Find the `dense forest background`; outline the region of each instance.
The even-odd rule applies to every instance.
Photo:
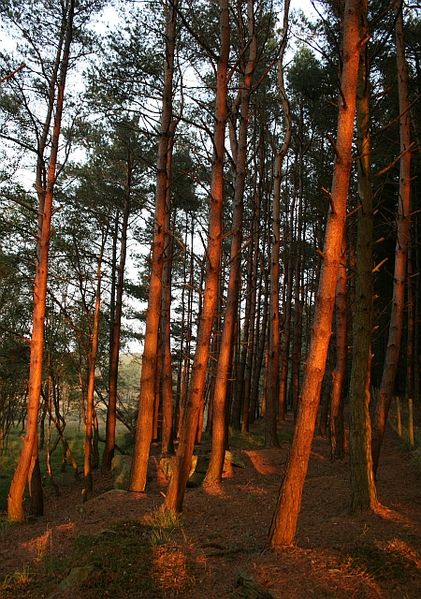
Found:
[[[314,1],[310,19],[297,2],[260,0],[211,2],[180,0],[108,3],[102,0],[0,1],[2,40],[0,51],[0,234],[0,436],[5,451],[12,431],[25,431],[21,454],[9,492],[9,518],[24,519],[24,489],[29,480],[31,512],[42,513],[42,486],[38,462],[47,460],[47,476],[55,478],[50,455],[61,446],[66,460],[80,470],[66,440],[67,423],[82,422],[85,436],[83,457],[84,499],[92,492],[92,469],[110,469],[114,452],[122,450],[116,439],[117,420],[132,438],[131,490],[144,491],[151,442],[159,441],[163,459],[176,453],[166,506],[180,512],[194,448],[206,431],[212,438],[211,460],[204,484],[220,484],[230,430],[248,431],[257,422],[263,422],[266,447],[276,446],[286,417],[297,422],[293,444],[303,468],[294,466],[294,448],[276,514],[286,513],[286,484],[296,487],[305,476],[308,452],[301,439],[311,441],[315,427],[330,439],[332,460],[351,450],[352,509],[376,509],[374,474],[381,459],[380,449],[392,397],[399,396],[420,421],[420,197],[419,188],[421,23],[418,2],[335,0]],[[273,546],[293,540],[295,523],[281,533],[275,516],[270,535]],[[328,248],[330,225],[337,217],[340,221],[333,254]],[[346,131],[344,115],[355,129],[346,149],[339,143]],[[349,171],[339,189],[339,169],[349,163]],[[329,272],[334,293],[324,294]],[[339,206],[339,191],[348,201]],[[300,491],[293,498],[299,510]]]

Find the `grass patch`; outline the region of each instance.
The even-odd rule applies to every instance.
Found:
[[[31,580],[31,573],[28,565],[21,569],[17,570],[11,574],[7,575],[0,584],[0,590],[6,592],[6,593],[10,592],[14,596],[18,597],[20,592],[24,590],[28,585]]]
[[[105,596],[119,597],[142,597],[164,598],[175,596],[182,591],[187,592],[194,575],[194,562],[188,552],[183,550],[183,540],[177,536],[181,529],[180,521],[170,513],[158,510],[145,518],[145,524],[134,521],[122,523],[93,536],[82,536],[76,539],[73,566],[86,567],[93,567],[91,575],[79,586],[85,598]],[[178,566],[178,572],[169,576],[167,569],[174,566],[174,559]]]
[[[259,433],[244,433],[230,429],[229,444],[231,448],[240,449],[258,449],[264,447],[264,435]]]
[[[229,443],[231,448],[238,449],[261,449],[265,447],[265,438],[263,433],[257,432],[241,433],[243,432],[235,431],[230,429]],[[279,444],[287,443],[291,442],[293,432],[289,430],[280,430],[277,434]]]
[[[181,528],[181,522],[179,517],[173,512],[169,510],[157,509],[156,511],[152,512],[145,517],[144,521],[150,528],[150,541],[151,545],[162,545],[170,542],[173,540],[175,532]]]
[[[0,510],[7,510],[7,496],[13,474],[15,470],[22,446],[22,435],[21,431],[15,428],[10,431],[8,436],[7,443],[3,451],[0,455]],[[55,482],[60,487],[73,483],[73,472],[69,464],[63,464],[63,448],[60,440],[51,456],[52,469]],[[67,424],[65,431],[65,436],[71,450],[81,470],[83,463],[83,455],[84,431],[75,424]],[[46,472],[45,448],[40,448],[40,465],[44,488],[48,488],[50,486],[50,480]],[[58,434],[53,432],[50,446],[54,447]]]
[[[2,517],[0,519],[0,542],[3,542],[5,538],[6,538],[9,532],[10,527],[16,524],[11,522],[6,518]]]
[[[384,543],[363,544],[354,546],[350,553],[352,567],[365,572],[378,580],[388,580],[392,579],[403,580],[407,578],[418,574],[418,570],[416,561],[413,551],[407,544],[397,539]]]
[[[72,549],[64,556],[58,557],[51,553],[40,562],[6,577],[0,584],[0,597],[7,599],[49,596],[59,597],[63,595],[67,597],[70,591],[74,597],[82,596],[86,599],[96,599],[100,597],[112,597],[118,599],[129,597],[161,599],[188,595],[199,568],[184,538],[180,520],[170,513],[158,510],[145,517],[144,522],[133,521],[123,522],[92,535],[80,535],[75,539]]]

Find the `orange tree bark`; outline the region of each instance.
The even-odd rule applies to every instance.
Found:
[[[296,426],[285,474],[269,533],[269,544],[274,547],[291,544],[294,539],[311,448],[320,398],[320,391],[326,365],[335,297],[335,292],[346,214],[346,204],[352,160],[351,152],[353,135],[359,55],[359,22],[360,0],[347,0],[344,11],[343,24],[343,66],[341,78],[341,89],[336,144],[336,157],[330,198],[331,206],[327,221],[320,279],[316,302],[312,333],[301,393]]]
[[[215,127],[213,140],[214,148],[214,157],[210,195],[209,228],[207,250],[207,267],[205,287],[198,332],[197,344],[192,372],[192,378],[182,423],[173,474],[169,486],[165,502],[166,509],[177,512],[181,511],[191,463],[200,409],[204,397],[211,336],[218,298],[218,295],[223,228],[222,224],[224,191],[224,143],[227,114],[227,77],[230,41],[229,4],[228,0],[220,0],[220,39],[221,43],[217,69],[215,118]]]
[[[165,37],[166,49],[166,58],[164,70],[164,85],[162,105],[161,128],[158,152],[155,206],[155,221],[152,253],[150,282],[140,385],[139,408],[131,476],[130,490],[141,492],[145,490],[150,449],[153,432],[153,420],[156,377],[156,360],[158,347],[162,292],[162,282],[165,235],[165,224],[167,189],[170,184],[167,168],[168,158],[168,152],[171,151],[170,136],[172,117],[173,80],[177,14],[178,0],[167,0],[165,5],[166,17]]]
[[[373,473],[371,453],[371,423],[369,410],[370,398],[371,352],[371,340],[373,324],[373,200],[371,167],[370,108],[369,110],[370,94],[369,60],[366,47],[361,50],[357,97],[358,194],[361,204],[358,214],[356,253],[355,296],[353,320],[352,359],[349,394],[350,418],[350,446],[351,512],[360,512],[377,507],[377,499]],[[363,12],[361,22],[361,36],[367,35],[367,0],[362,0]]]
[[[283,162],[289,147],[291,136],[291,118],[289,105],[285,90],[283,71],[283,58],[287,44],[289,7],[290,1],[284,0],[283,35],[278,62],[278,88],[284,117],[285,129],[284,139],[281,148],[276,152],[274,170],[274,183],[272,213],[272,236],[271,261],[270,322],[268,365],[268,381],[265,412],[265,447],[278,446],[277,431],[277,411],[279,396],[280,332],[279,288],[280,226],[281,179]]]
[[[39,235],[37,242],[37,260],[34,280],[32,329],[27,407],[27,422],[26,431],[20,456],[10,487],[8,497],[8,518],[13,521],[23,521],[25,517],[23,502],[24,492],[33,454],[34,445],[37,441],[37,428],[42,378],[46,298],[48,273],[48,261],[53,197],[56,178],[57,162],[64,101],[64,94],[66,79],[69,63],[70,47],[73,34],[73,24],[75,1],[71,0],[64,26],[63,51],[61,56],[57,54],[57,69],[58,73],[57,92],[51,142],[51,151],[49,160],[45,187],[37,189],[40,199]],[[49,91],[50,97],[51,115],[53,111],[53,101],[55,97],[55,79]],[[37,165],[37,183],[39,178],[39,169]],[[47,122],[51,116],[47,115]]]
[[[382,378],[374,418],[372,451],[374,472],[377,472],[380,454],[389,410],[393,394],[399,359],[403,325],[408,244],[410,232],[411,162],[410,121],[410,110],[408,87],[408,73],[405,56],[403,26],[402,5],[399,1],[398,11],[395,29],[396,39],[398,82],[400,149],[401,154],[400,165],[397,229],[393,286],[392,305],[388,338]]]
[[[233,234],[230,252],[230,266],[225,317],[216,371],[215,383],[212,401],[212,442],[210,463],[205,479],[205,483],[216,483],[221,481],[225,454],[227,403],[227,393],[235,330],[237,319],[240,278],[241,251],[244,205],[244,193],[246,173],[247,153],[247,134],[248,128],[250,96],[257,52],[257,40],[254,28],[254,0],[248,0],[247,4],[248,18],[248,28],[250,39],[248,60],[245,68],[244,79],[241,86],[240,121],[238,144],[235,154],[236,170],[233,217]]]

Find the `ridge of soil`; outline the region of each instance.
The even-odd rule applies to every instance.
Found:
[[[349,515],[349,469],[347,461],[331,463],[327,440],[316,436],[314,440],[295,545],[273,552],[266,549],[267,535],[288,453],[288,444],[282,444],[281,448],[242,450],[245,468],[234,467],[233,475],[225,480],[220,488],[187,488],[181,529],[167,542],[157,543],[153,548],[150,570],[156,586],[149,592],[125,594],[125,579],[122,575],[120,591],[113,592],[112,597],[187,597],[195,599],[250,598],[266,597],[300,599],[308,598],[414,599],[421,596],[421,484],[409,454],[401,448],[393,431],[389,430],[386,437],[377,482],[378,496],[384,508],[379,514]],[[165,488],[156,469],[146,495],[111,490],[111,477],[97,472],[95,476],[95,494],[83,506],[80,499],[81,483],[71,482],[57,498],[53,493],[46,496],[44,517],[19,525],[4,526],[0,531],[0,575],[5,582],[0,587],[0,597],[89,599],[102,596],[88,586],[74,584],[70,590],[59,586],[60,578],[54,580],[55,572],[46,573],[46,558],[69,556],[77,537],[111,531],[113,525],[124,522],[148,523],[151,514],[162,505]],[[26,571],[28,580],[14,583],[22,571]],[[64,579],[72,565],[58,575]],[[194,563],[194,569],[186,570],[186,562]]]

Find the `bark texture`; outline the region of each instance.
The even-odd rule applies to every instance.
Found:
[[[156,361],[158,348],[162,293],[162,281],[165,245],[165,230],[167,199],[167,190],[170,183],[167,170],[168,154],[172,147],[170,143],[170,134],[172,118],[172,105],[174,62],[178,0],[168,0],[165,5],[166,17],[165,39],[166,43],[166,60],[164,70],[164,86],[162,107],[161,128],[158,152],[155,209],[155,222],[152,252],[150,282],[140,385],[139,408],[136,432],[135,448],[133,458],[130,486],[131,491],[143,492],[145,490],[150,449],[153,434],[155,389],[156,383]]]
[[[345,4],[343,23],[343,66],[341,78],[341,90],[336,143],[336,157],[331,192],[331,207],[326,227],[324,250],[310,346],[305,369],[295,431],[289,458],[277,505],[269,532],[269,544],[274,547],[291,544],[294,539],[311,448],[320,398],[320,391],[325,369],[330,337],[336,285],[346,214],[346,205],[352,159],[351,153],[354,123],[359,56],[359,22],[360,0],[348,0]]]
[[[375,508],[377,503],[371,456],[371,423],[369,409],[370,400],[371,340],[373,325],[373,277],[372,273],[373,263],[373,198],[371,174],[370,103],[369,65],[367,48],[361,50],[357,99],[357,125],[358,165],[358,191],[361,204],[358,215],[356,254],[355,297],[353,320],[352,362],[349,393],[350,409],[350,464],[351,486],[351,511],[356,513]],[[363,12],[361,19],[361,36],[367,34],[367,0],[362,0]]]
[[[47,139],[55,100],[55,111],[51,142],[51,151],[48,166],[45,186],[40,186],[42,179],[39,163],[37,167],[37,189],[40,202],[39,229],[39,234],[37,242],[37,258],[33,294],[33,313],[28,390],[26,432],[19,460],[10,487],[8,497],[8,518],[13,521],[22,521],[25,517],[23,502],[24,492],[33,454],[34,445],[37,441],[37,430],[43,367],[45,315],[48,272],[48,263],[53,197],[56,178],[57,162],[63,110],[65,85],[69,62],[70,48],[73,32],[73,21],[75,4],[74,0],[70,0],[68,10],[63,29],[64,33],[63,38],[62,54],[58,52],[58,57],[55,68],[58,74],[57,91],[57,97],[55,96],[56,80],[51,81],[49,109],[45,123],[45,140]]]
[[[181,511],[191,463],[200,409],[203,404],[206,384],[206,376],[211,336],[218,298],[220,266],[222,247],[222,224],[224,189],[223,167],[224,163],[224,144],[227,115],[227,77],[230,41],[229,4],[228,0],[220,0],[220,32],[221,48],[218,60],[217,71],[214,144],[214,159],[211,183],[206,281],[200,318],[196,350],[192,373],[192,378],[182,423],[173,474],[169,486],[165,502],[166,509],[177,512]]]
[[[225,317],[217,366],[215,383],[212,401],[212,445],[210,462],[205,480],[206,483],[217,483],[221,481],[225,454],[228,381],[230,377],[230,368],[232,359],[234,336],[237,319],[239,290],[240,286],[240,272],[244,201],[247,155],[247,137],[249,114],[250,93],[257,52],[257,40],[254,30],[254,0],[248,0],[247,6],[248,12],[248,27],[250,39],[249,55],[245,70],[243,84],[241,88],[240,115],[240,122],[238,142],[235,154],[236,162],[236,173],[234,199],[233,224],[233,237],[231,242],[229,279]]]

